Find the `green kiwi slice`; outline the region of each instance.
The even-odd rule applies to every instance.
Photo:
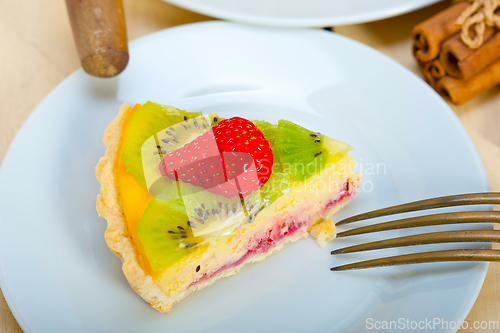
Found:
[[[137,233],[153,271],[157,272],[173,264],[198,247],[204,242],[203,238],[194,236],[192,230],[191,225],[182,201],[177,199],[165,200],[156,198],[151,201],[137,226]]]
[[[263,205],[267,207],[275,201],[281,196],[287,192],[291,190],[293,182],[290,177],[282,172],[277,172],[273,171],[270,178],[262,188],[261,187],[260,193]]]
[[[271,141],[271,147],[272,149],[275,143],[276,131],[277,125],[269,123],[270,122],[259,120],[254,120],[253,122],[257,128],[261,130],[267,140]]]
[[[271,147],[273,154],[273,172],[282,171],[278,155],[276,152],[276,135],[277,125],[265,121],[259,120],[253,121],[257,128],[261,130],[264,136],[267,140],[271,142]]]
[[[165,106],[150,102],[146,102],[131,116],[127,141],[125,143],[122,158],[128,172],[132,174],[142,186],[146,188],[152,184],[147,184],[145,175],[145,171],[154,174],[158,173],[158,166],[161,161],[163,156],[168,150],[172,150],[176,148],[177,144],[181,145],[191,138],[195,137],[193,133],[201,134],[213,126],[214,122],[218,121],[217,117],[212,118],[203,116],[201,112],[188,112],[174,108],[169,106]],[[174,132],[177,130],[182,129],[182,131]]]
[[[180,190],[188,218],[193,222],[193,234],[196,236],[202,236],[206,238],[215,238],[227,236],[233,233],[237,228],[245,223],[252,221],[251,217],[258,212],[262,204],[262,200],[259,191],[254,192],[248,195],[243,198],[236,196],[229,198],[206,191],[192,191],[192,185],[179,182]],[[235,183],[226,182],[221,186],[235,186]]]
[[[276,132],[276,151],[282,165],[284,172],[297,182],[301,182],[320,172],[329,163],[335,162],[336,159],[353,149],[350,145],[340,141],[332,139],[320,133],[311,131],[287,120],[279,120]]]
[[[260,129],[263,133],[265,138],[271,142],[271,147],[274,156],[273,171],[270,178],[266,184],[261,188],[260,192],[263,203],[263,206],[268,206],[285,193],[291,189],[293,183],[289,176],[284,173],[279,157],[277,149],[276,141],[277,125],[261,120],[257,120],[253,122],[259,130]]]
[[[159,165],[163,163],[164,156],[180,148],[208,131],[212,128],[216,114],[212,114],[209,116],[200,116],[192,118],[185,117],[185,120],[180,123],[175,124],[157,133],[146,141],[142,146],[141,151],[143,166],[144,177],[149,192],[152,196],[156,196],[159,188],[157,183],[166,183],[160,171]]]
[[[178,182],[183,199],[170,199],[174,194],[168,192],[163,194],[166,199],[155,198],[151,201],[137,226],[137,234],[143,246],[147,258],[153,271],[159,271],[175,263],[201,245],[213,238],[218,238],[231,235],[239,226],[252,221],[252,217],[258,212],[261,206],[261,199],[258,191],[251,194],[243,199],[238,196],[230,199],[205,191],[199,191],[196,187],[189,184]]]

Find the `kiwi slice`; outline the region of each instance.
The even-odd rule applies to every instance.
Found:
[[[271,142],[271,147],[274,156],[273,171],[270,178],[266,184],[261,188],[260,192],[263,203],[263,206],[267,206],[271,204],[282,195],[290,190],[293,182],[288,175],[284,174],[283,168],[280,161],[276,143],[277,125],[261,120],[257,120],[253,122],[259,130],[260,129],[263,133],[265,138]]]
[[[251,217],[255,215],[260,208],[261,199],[258,191],[251,194],[243,199],[238,196],[230,199],[205,191],[199,191],[197,187],[182,182],[178,182],[183,199],[164,199],[154,198],[147,207],[137,226],[137,234],[143,246],[147,258],[153,271],[157,272],[175,263],[199,247],[206,243],[212,238],[218,238],[231,235],[240,226],[251,221]],[[164,197],[169,197],[167,192]]]
[[[195,133],[199,135],[211,128],[218,119],[216,115],[210,115],[210,117],[203,117],[202,112],[188,112],[174,108],[169,106],[165,106],[150,102],[146,102],[131,116],[129,128],[128,137],[125,143],[122,158],[128,172],[132,174],[142,186],[146,188],[152,184],[159,177],[158,166],[167,150],[174,150],[177,144],[181,145],[185,143],[190,139],[194,139]],[[175,131],[182,128],[182,137]],[[145,171],[150,176],[151,180],[146,180]]]
[[[273,172],[282,171],[279,158],[276,151],[276,135],[277,125],[265,121],[259,120],[252,121],[257,128],[261,130],[266,140],[270,141],[272,143],[270,144],[273,154]]]
[[[184,121],[171,126],[157,133],[143,144],[141,151],[145,181],[151,195],[155,197],[158,187],[158,179],[161,183],[162,176],[159,165],[164,163],[163,159],[165,155],[174,151],[192,141],[212,128],[213,119],[217,119],[216,115],[212,114],[210,118],[206,116],[199,116],[190,119],[186,117]]]
[[[187,215],[183,204],[181,200],[165,200],[156,198],[151,201],[137,226],[137,233],[153,271],[159,271],[178,261],[186,255],[199,247],[204,241],[203,237],[194,237],[191,226],[192,224]]]
[[[353,150],[352,146],[340,141],[332,139],[320,133],[310,131],[305,128],[286,120],[279,120],[276,132],[276,151],[285,173],[289,175],[294,181],[301,182],[318,173],[329,163],[333,163],[349,151]]]
[[[254,120],[253,122],[257,128],[261,130],[264,135],[265,139],[271,141],[271,148],[274,146],[275,142],[276,132],[276,128],[277,126],[266,121],[258,120]]]
[[[250,221],[250,216],[258,212],[261,207],[262,203],[259,191],[253,192],[243,198],[236,196],[229,198],[203,190],[199,191],[192,190],[192,185],[179,182],[180,189],[188,217],[193,223],[193,234],[196,236],[202,236],[206,238],[216,238],[230,235],[240,226]],[[222,186],[233,187],[237,191],[236,182],[227,182],[220,185]]]
[[[281,196],[287,192],[291,190],[293,182],[290,177],[282,172],[273,172],[270,178],[262,188],[261,187],[260,193],[263,205],[264,206],[268,206],[271,204]]]

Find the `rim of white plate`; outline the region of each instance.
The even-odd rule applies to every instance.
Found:
[[[220,19],[249,24],[273,27],[305,28],[308,27],[325,27],[365,23],[380,20],[397,16],[417,10],[438,2],[443,0],[423,0],[418,4],[404,4],[400,6],[388,9],[381,9],[370,13],[366,13],[347,15],[343,17],[335,16],[316,18],[285,18],[277,16],[258,16],[219,8],[201,3],[199,1],[187,0],[163,0],[179,7],[205,15]]]

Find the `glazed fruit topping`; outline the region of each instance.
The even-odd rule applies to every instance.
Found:
[[[250,121],[239,117],[235,117],[221,121],[213,128],[180,148],[165,155],[160,167],[161,174],[173,180],[180,180],[185,183],[201,187],[212,193],[222,195],[228,198],[236,196],[244,197],[260,189],[270,178],[273,165],[273,154],[269,143],[265,138],[262,132]]]

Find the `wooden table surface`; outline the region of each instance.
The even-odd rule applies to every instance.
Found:
[[[0,0],[0,41],[3,45],[0,49],[0,99],[2,103],[0,110],[0,164],[17,131],[28,116],[48,93],[80,66],[70,28],[64,1],[30,0],[17,1],[7,0]],[[500,88],[496,87],[462,106],[452,108],[472,138],[482,158],[489,180],[492,191],[500,191]],[[449,2],[444,2],[403,16],[366,24],[336,27],[335,31],[373,47],[389,56],[420,76],[417,66],[411,54],[410,30],[414,25],[447,6]],[[124,0],[128,33],[130,40],[158,30],[182,24],[213,19],[208,17],[187,11],[158,0]],[[500,265],[494,262],[490,267],[480,294],[467,319],[470,324],[474,321],[500,321]],[[0,333],[22,332],[0,292]]]

